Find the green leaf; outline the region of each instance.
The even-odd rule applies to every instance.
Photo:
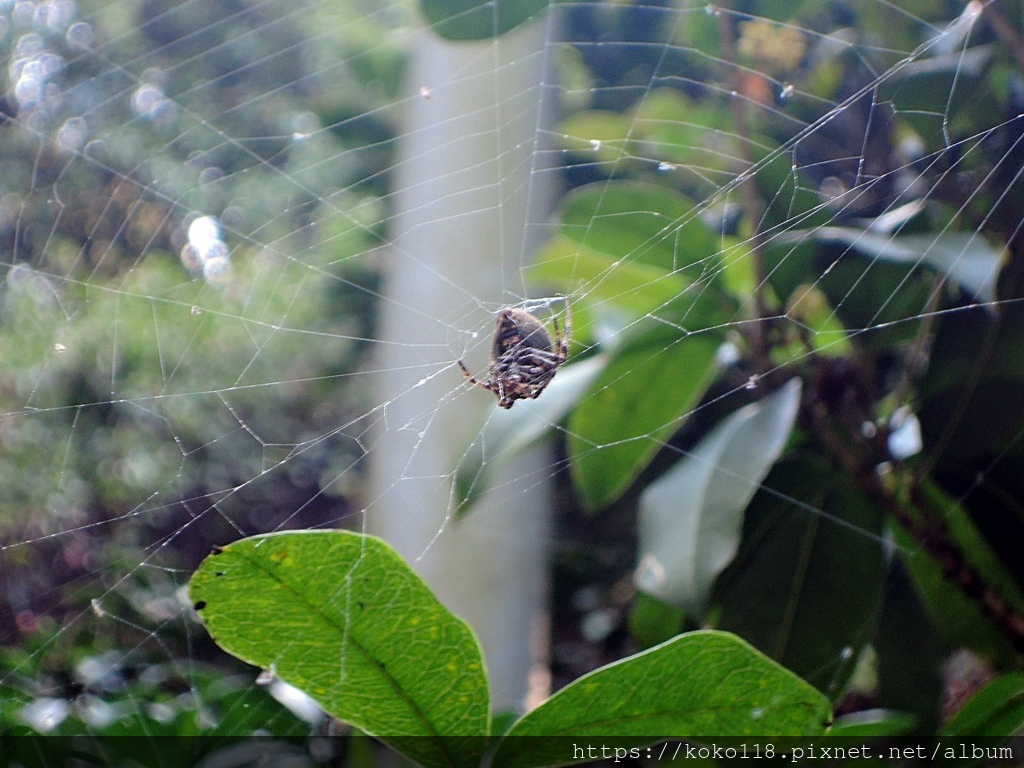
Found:
[[[640,498],[638,565],[636,583],[640,589],[684,610],[691,617],[702,619],[713,582],[736,554],[742,532],[744,511],[785,446],[795,421],[801,394],[800,379],[794,378],[768,397],[733,412],[661,478],[647,487]]]
[[[274,671],[279,678],[311,695],[327,712],[377,737],[424,766],[477,766],[489,728],[488,686],[479,646],[468,626],[446,610],[400,556],[381,540],[344,531],[305,531],[270,534],[240,540],[207,557],[190,580],[190,595],[211,636],[223,648],[246,662]]]
[[[1019,734],[1024,728],[1024,673],[1016,672],[995,678],[967,701],[955,716],[942,729],[943,737],[952,737],[1011,736]]]
[[[602,354],[561,368],[540,398],[520,401],[513,409],[495,408],[488,416],[486,423],[463,454],[455,473],[455,486],[458,516],[466,514],[478,498],[488,489],[491,472],[540,439],[558,424],[592,384],[608,361]]]
[[[731,119],[726,106],[720,101],[690,98],[679,89],[666,87],[653,89],[639,101],[632,111],[629,134],[634,152],[653,162],[660,161],[669,164],[660,166],[658,170],[682,170],[685,178],[690,174],[706,183],[709,178],[731,167],[732,157],[716,151],[718,140],[714,132]],[[695,31],[688,21],[691,31]]]
[[[485,40],[499,36],[536,16],[549,6],[548,0],[420,0],[421,11],[435,33],[444,38],[452,41]]]
[[[823,291],[811,284],[804,284],[796,288],[787,303],[786,317],[801,326],[812,348],[824,356],[835,357],[851,357],[854,352],[853,346],[833,309],[829,306],[827,297]],[[805,344],[801,344],[800,356],[805,354],[802,348]]]
[[[872,350],[890,353],[894,346],[911,343],[919,329],[934,289],[933,281],[920,279],[913,265],[853,256],[845,253],[847,246],[840,244],[824,244],[807,234],[795,242],[782,242],[783,237],[775,238],[765,246],[765,260],[770,282],[777,296],[791,298],[812,277],[814,286],[825,294],[828,305],[834,309],[842,327],[849,330],[847,335]]]
[[[900,560],[893,560],[886,575],[884,599],[877,616],[871,647],[875,652],[877,682],[874,691],[875,701],[883,708],[907,712],[915,717],[914,735],[919,737],[934,734],[939,721],[944,685],[940,669],[949,654]]]
[[[639,646],[644,649],[657,645],[670,639],[680,633],[684,616],[678,609],[642,591],[637,591],[633,600],[628,621],[630,633]]]
[[[798,221],[805,229],[826,225],[833,216],[822,203],[814,182],[803,173],[794,169],[794,158],[791,150],[783,150],[770,139],[761,135],[751,146],[755,161],[756,180],[766,206],[759,226],[763,232],[788,232]],[[773,235],[768,242],[777,242],[778,238]]]
[[[985,302],[995,302],[996,283],[1002,260],[1002,254],[977,233],[947,231],[936,234],[887,235],[862,229],[842,227],[820,227],[811,232],[791,233],[795,237],[805,237],[809,234],[820,241],[842,243],[865,255],[882,260],[912,265],[926,264],[944,274],[979,300]]]
[[[838,717],[825,736],[834,737],[899,736],[912,733],[917,723],[917,719],[913,714],[896,710],[876,708],[868,710],[862,710]]]
[[[525,269],[528,283],[551,285],[567,293],[578,292],[582,285],[586,290],[588,303],[603,300],[638,317],[660,309],[684,294],[691,285],[682,277],[655,266],[616,257],[584,246],[560,234],[542,247],[535,263]]]
[[[732,634],[714,631],[699,631],[680,636],[661,645],[609,665],[576,680],[520,720],[500,743],[492,765],[496,768],[525,768],[569,763],[564,737],[584,739],[589,737],[612,738],[618,743],[644,745],[671,738],[699,739],[707,737],[814,736],[824,732],[831,718],[829,701],[815,689]]]
[[[586,110],[569,115],[559,124],[558,128],[563,146],[572,152],[600,162],[613,162],[621,160],[626,156],[625,145],[632,128],[632,122],[629,117],[617,112],[602,110]]]
[[[749,241],[741,241],[737,238],[722,237],[724,249],[721,256],[723,285],[730,294],[742,300],[749,301],[758,287],[758,278],[755,267],[755,261]]]
[[[695,282],[709,266],[706,261],[720,251],[720,238],[709,229],[697,214],[691,201],[672,189],[664,186],[638,182],[609,182],[590,185],[576,190],[568,196],[563,206],[562,234],[585,247],[634,262],[651,265],[681,276],[684,268],[696,266],[686,283]]]
[[[599,509],[615,501],[628,487],[697,403],[717,373],[716,354],[720,341],[716,334],[690,335],[669,344],[626,348],[607,366],[592,388],[570,417],[568,445],[573,479],[585,503],[592,509]]]

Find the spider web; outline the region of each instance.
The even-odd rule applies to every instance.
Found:
[[[804,258],[800,243],[813,239],[880,262],[924,265],[892,282],[874,282],[869,269],[828,307],[819,346],[836,345],[835,317],[858,317],[845,335],[864,342],[965,311],[1001,311],[995,281],[998,253],[981,232],[1017,236],[1012,200],[1021,84],[1005,49],[1020,39],[997,4],[969,3],[956,14],[871,0],[789,18],[791,9],[731,10],[700,4],[569,3],[522,30],[454,52],[421,36],[410,4],[374,2],[24,2],[0,4],[8,65],[0,143],[5,168],[0,197],[4,270],[0,426],[3,587],[2,719],[48,732],[105,733],[120,722],[168,725],[186,718],[212,729],[224,711],[255,728],[301,733],[302,723],[269,694],[317,721],[287,690],[264,686],[213,648],[187,601],[186,580],[211,547],[267,530],[345,527],[385,535],[407,559],[440,583],[477,556],[495,566],[490,601],[522,604],[514,624],[535,623],[543,578],[524,588],[502,575],[517,562],[543,568],[553,527],[557,575],[552,651],[556,685],[627,651],[622,635],[636,550],[628,512],[588,514],[574,492],[565,444],[578,437],[555,406],[573,386],[594,403],[603,395],[580,384],[583,368],[650,323],[666,323],[665,277],[646,270],[652,248],[681,248],[695,226],[713,234],[714,255],[679,267],[689,295],[704,296],[722,279],[749,287],[747,303],[706,325],[697,310],[676,317],[674,330],[720,335],[723,371],[738,343],[794,309],[758,307],[759,277],[742,271],[757,249],[780,254],[764,270],[783,273]],[[489,441],[505,428],[492,395],[466,385],[456,361],[484,377],[496,311],[516,305],[548,322],[573,306],[572,358],[543,396],[510,411],[529,410],[554,439],[511,460]],[[601,206],[614,204],[619,181],[680,190],[695,204],[684,212],[638,211],[664,223],[602,268],[574,267],[560,284],[536,254],[560,235],[560,196],[587,189],[596,215],[575,223],[575,255],[616,234]],[[639,436],[663,449],[664,465],[687,454],[715,417],[760,391],[761,380],[738,368],[704,399]],[[880,531],[766,483],[759,488],[824,526],[846,527],[875,554],[890,551]],[[893,238],[928,206],[941,204],[958,248],[893,249]],[[973,90],[997,65],[1004,70],[1002,100],[979,120]],[[547,687],[543,641],[524,645],[514,669],[534,668],[536,697]],[[835,257],[814,263],[810,294],[850,261]],[[481,585],[466,580],[438,591],[457,603]],[[1001,470],[997,456],[978,470],[965,496]],[[459,466],[479,464],[467,494],[458,490]],[[756,120],[766,120],[787,138],[771,142]],[[864,291],[886,291],[857,316]],[[722,16],[739,35],[722,48]],[[1023,434],[1016,421],[1007,427],[1011,449]]]

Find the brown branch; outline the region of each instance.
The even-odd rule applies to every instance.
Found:
[[[737,143],[737,154],[743,166],[740,178],[740,186],[744,216],[751,228],[749,243],[754,265],[756,283],[754,291],[756,322],[751,325],[751,335],[754,348],[759,359],[769,360],[767,335],[763,322],[769,315],[765,294],[767,275],[764,261],[761,222],[763,208],[754,172],[754,161],[750,151],[750,132],[748,116],[748,102],[744,95],[743,72],[737,64],[735,32],[730,10],[725,4],[715,9],[720,37],[722,58],[729,68],[729,80],[731,92],[730,104]]]
[[[838,463],[854,477],[859,487],[901,525],[935,560],[946,578],[959,586],[962,591],[975,602],[1017,651],[1024,653],[1024,615],[984,580],[982,575],[967,559],[960,547],[950,536],[942,513],[933,509],[918,483],[914,482],[907,498],[901,498],[896,489],[883,482],[875,469],[879,461],[875,459],[873,450],[860,439],[844,440],[833,426],[826,409],[819,404],[803,407],[804,417],[810,424],[815,434]]]
[[[991,2],[985,6],[983,17],[1001,40],[1007,47],[1020,68],[1024,71],[1024,42],[1016,26],[1009,20],[1000,6],[997,2]]]
[[[914,381],[922,372],[922,361],[926,359],[926,349],[934,332],[940,298],[945,281],[945,277],[939,273],[933,281],[931,293],[922,314],[922,320],[906,358],[907,364],[895,389],[893,399],[896,409],[909,401],[911,389]]]

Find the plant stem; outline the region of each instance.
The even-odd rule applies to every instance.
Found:
[[[1008,19],[1005,13],[998,3],[988,3],[984,9],[984,18],[996,34],[1007,46],[1012,56],[1017,62],[1018,66],[1024,69],[1024,41],[1015,25]]]
[[[729,78],[731,93],[730,103],[736,140],[737,154],[743,167],[739,179],[744,217],[751,228],[749,240],[756,281],[753,295],[757,322],[750,324],[750,336],[758,358],[768,361],[768,335],[764,324],[769,315],[764,293],[767,279],[764,261],[761,223],[763,209],[754,171],[754,162],[750,152],[750,133],[748,115],[748,102],[743,93],[742,69],[737,65],[735,32],[731,10],[725,4],[715,9],[720,37],[722,58],[729,68]]]

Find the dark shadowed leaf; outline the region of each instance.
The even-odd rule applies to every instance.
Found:
[[[943,136],[942,126],[954,114],[975,103],[975,99],[982,86],[982,78],[993,57],[994,49],[989,45],[980,45],[966,48],[956,45],[955,49],[948,49],[930,57],[922,57],[910,62],[894,71],[893,76],[880,83],[877,97],[886,102],[925,137]]]
[[[914,717],[914,734],[919,735],[933,733],[939,719],[944,686],[940,668],[948,653],[901,562],[897,560],[890,564],[886,579],[884,597],[871,645],[876,654],[877,685],[875,695],[879,707],[906,712]]]
[[[882,514],[847,478],[819,456],[803,452],[776,464],[747,509],[743,545],[732,566],[717,580],[716,595],[722,601],[720,627],[737,633],[826,692],[838,696],[870,634],[882,588],[885,554],[880,542]]]
[[[978,601],[945,575],[935,557],[908,535],[904,529],[894,522],[893,531],[908,572],[924,604],[947,640],[954,644],[968,647],[981,653],[1008,660],[1012,657],[1007,641],[983,611]],[[979,572],[987,585],[1021,611],[1024,606],[1024,597],[1007,567],[977,529],[962,504],[947,495],[934,482],[926,481],[920,486],[921,497],[942,521],[946,532],[955,543],[969,564]]]

